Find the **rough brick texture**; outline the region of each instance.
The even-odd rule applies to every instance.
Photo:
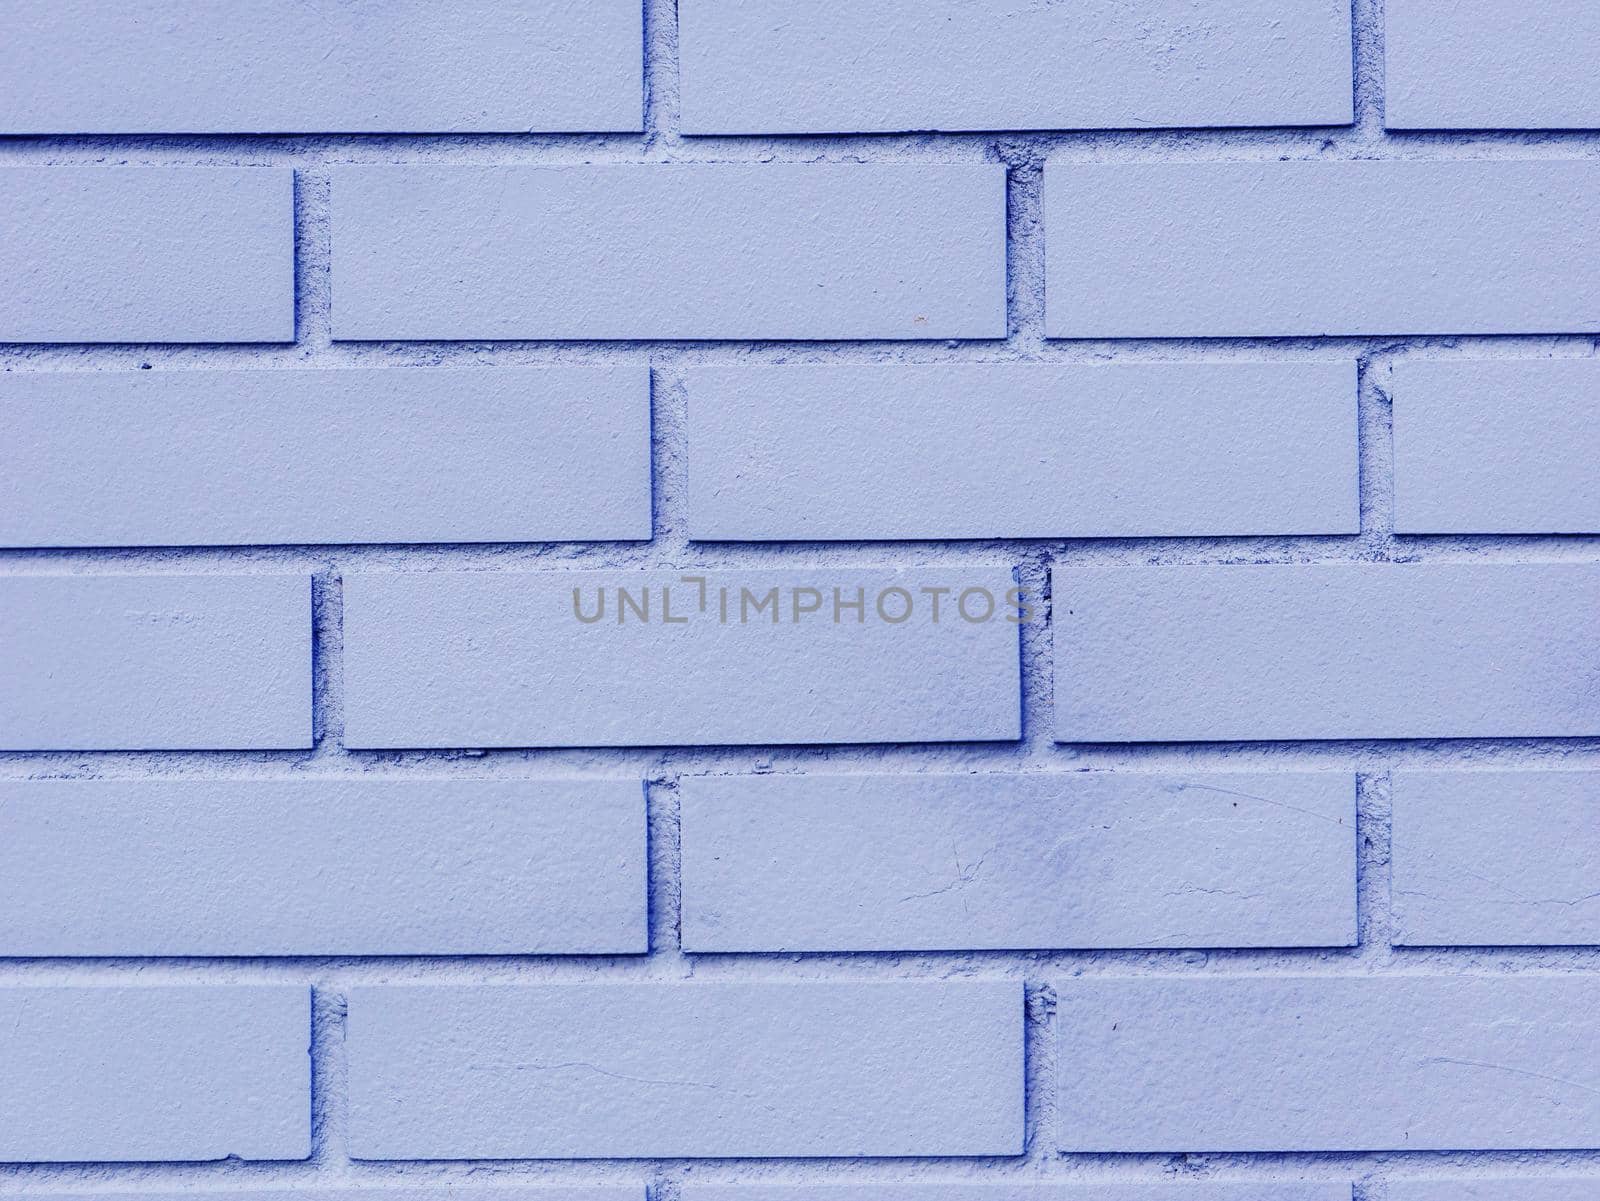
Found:
[[[1600,8],[1578,0],[6,0],[0,10],[0,1198],[237,1201],[1600,1201]]]

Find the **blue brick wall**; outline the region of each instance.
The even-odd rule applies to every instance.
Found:
[[[0,1197],[376,1194],[399,1201],[1579,1201],[1600,1196],[1600,89],[1600,21],[1583,1],[1273,0],[458,0],[12,1],[0,50]]]

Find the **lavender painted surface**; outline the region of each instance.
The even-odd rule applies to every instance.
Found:
[[[287,342],[295,340],[293,173],[279,169],[156,168],[0,166],[0,306],[0,340],[19,343],[113,343]]]
[[[1600,165],[1590,161],[1076,163],[1054,159],[1045,171],[1044,202],[1048,226],[1046,332],[1057,338],[1164,338],[1354,335],[1600,333],[1600,252],[1589,233],[1600,226]]]
[[[1516,5],[1499,0],[1385,0],[1386,127],[1393,129],[1571,129],[1600,127],[1600,92],[1595,85],[1595,62],[1600,59],[1600,9],[1584,0],[1542,0],[1538,4]]]
[[[632,780],[326,780],[314,781],[0,781],[0,956],[179,956],[561,954],[639,953],[648,950],[643,785]]]
[[[0,397],[13,437],[0,447],[0,543],[22,546],[564,541],[650,538],[651,519],[648,373],[636,367],[306,371],[62,372],[0,375]]]
[[[522,987],[362,987],[350,996],[351,1154],[359,1159],[945,1156],[1018,1154],[1023,1136],[1023,993],[1017,982],[982,983],[672,984]]]
[[[1288,946],[1349,945],[1355,941],[1355,788],[1349,774],[1331,773],[1176,776],[1127,773],[844,776],[691,777],[680,782],[682,837],[682,944],[689,952]]]
[[[852,571],[683,574],[662,572],[402,573],[357,575],[345,581],[347,743],[360,747],[644,746],[707,743],[970,741],[1017,739],[1019,732],[1018,626],[1001,606],[1015,584],[1005,570]],[[969,587],[994,599],[991,621],[964,621],[949,610]],[[933,597],[904,621],[892,620],[926,588],[952,590],[941,623],[931,620]],[[863,601],[863,621],[845,606]],[[983,612],[975,595],[968,611]]]
[[[21,1162],[304,1159],[310,1152],[309,991],[302,985],[200,986],[178,987],[0,987],[0,1111],[0,1161]]]
[[[1004,172],[989,165],[873,166],[854,164],[771,165],[718,167],[361,167],[340,169],[333,175],[333,334],[339,340],[498,339],[862,339],[999,338],[1005,335]]]
[[[10,0],[6,14],[9,35],[0,41],[0,133],[490,132],[639,130],[641,126],[641,7],[625,0],[397,0]]]
[[[1585,360],[1448,361],[1419,359],[1399,362],[1393,370],[1396,531],[1403,533],[1600,533],[1600,396],[1600,362]]]
[[[732,134],[1339,124],[1351,121],[1350,7],[1339,0],[1313,0],[1289,6],[1266,0],[1223,0],[1200,7],[1182,0],[1084,0],[1071,4],[995,4],[985,0],[824,0],[796,5],[785,0],[682,0],[679,6],[683,125],[687,134]]]
[[[1591,564],[1382,564],[1327,566],[1213,566],[1055,570],[1053,592],[1056,669],[1056,738],[1065,743],[1391,738],[1575,737],[1600,735],[1600,568]]]
[[[529,527],[506,541],[363,544],[365,536],[462,538],[543,477],[542,452],[604,432],[611,411],[584,404],[522,460],[463,396],[432,393],[411,419],[326,443],[312,394],[290,382],[257,410],[207,408],[164,428],[153,402],[123,405],[117,423],[90,429],[63,408],[58,448],[85,453],[123,435],[134,455],[92,460],[98,475],[37,490],[0,466],[0,519],[15,519],[16,493],[84,546],[0,547],[0,579],[295,576],[303,644],[281,678],[204,655],[186,628],[154,636],[91,621],[85,638],[53,631],[20,688],[0,658],[0,733],[54,696],[81,727],[113,713],[143,723],[130,749],[0,751],[0,782],[337,789],[572,776],[645,782],[650,839],[646,954],[0,957],[0,998],[28,989],[297,993],[293,1123],[284,1151],[306,1161],[188,1162],[185,1156],[245,1152],[277,1137],[258,1061],[280,1044],[250,1034],[202,1058],[208,1074],[122,1071],[129,1048],[176,1066],[173,1052],[216,1028],[190,1014],[120,1007],[108,1038],[33,1039],[24,1079],[0,1056],[0,1088],[23,1079],[23,1121],[42,1123],[74,1155],[130,1154],[104,1139],[122,1129],[150,1135],[143,1162],[0,1163],[0,1197],[393,1195],[621,1189],[645,1201],[690,1201],[701,1188],[903,1189],[908,1195],[1026,1190],[1085,1201],[1586,1201],[1598,1192],[1591,1048],[1557,1045],[1584,1033],[1594,1005],[1595,947],[1543,945],[1570,934],[1540,905],[1521,945],[1403,947],[1421,912],[1394,887],[1405,877],[1409,775],[1600,771],[1600,735],[1543,730],[1529,672],[1563,689],[1592,680],[1593,647],[1563,630],[1592,628],[1594,605],[1566,613],[1539,586],[1497,609],[1474,587],[1339,623],[1336,605],[1278,631],[1258,620],[1271,598],[1241,588],[1223,700],[1207,699],[1207,721],[1264,727],[1287,717],[1411,716],[1444,699],[1489,707],[1532,733],[1420,738],[1408,719],[1379,738],[1058,744],[1051,626],[1041,618],[1012,632],[1005,738],[862,743],[862,729],[925,739],[933,720],[988,719],[990,657],[857,649],[778,663],[768,705],[710,713],[775,740],[750,745],[709,742],[705,693],[719,685],[695,656],[632,656],[609,700],[632,731],[678,723],[682,744],[491,748],[364,748],[353,670],[363,656],[347,586],[369,574],[993,572],[1046,599],[1052,569],[1400,572],[1593,570],[1598,543],[1576,526],[1585,410],[1563,386],[1488,387],[1533,362],[1593,359],[1595,188],[1593,131],[1385,131],[1405,104],[1445,111],[1465,100],[1499,122],[1568,121],[1591,101],[1582,24],[1547,26],[1561,2],[1494,9],[1488,34],[1471,1],[1423,13],[1427,37],[1444,49],[1411,69],[1379,3],[1008,2],[917,13],[982,11],[970,37],[950,22],[896,23],[897,41],[850,41],[849,29],[887,27],[896,3],[782,8],[789,50],[733,63],[769,111],[728,112],[730,122],[902,123],[911,133],[685,136],[696,125],[704,8],[658,0],[603,9],[566,0],[304,0],[294,19],[350,19],[367,32],[320,38],[287,21],[249,43],[281,0],[201,9],[202,0],[160,5],[160,20],[122,34],[141,3],[107,4],[59,52],[29,55],[41,25],[5,25],[0,98],[84,106],[61,136],[0,137],[0,173],[84,182],[32,190],[0,221],[0,375],[503,374],[527,369],[649,371],[652,391],[649,542],[524,542],[578,531]],[[703,777],[1125,775],[1354,776],[1357,941],[1352,947],[1246,946],[1266,921],[1230,936],[1241,945],[1208,948],[686,952],[694,935],[692,781]],[[686,1132],[721,1139],[719,1160],[353,1162],[352,1055],[363,988],[458,988],[476,1006],[490,989],[941,988],[1000,985],[1015,991],[1018,1032],[997,1058],[942,1022],[920,1026],[919,1052],[972,1057],[964,1089],[1023,1047],[1005,1102],[961,1100],[915,1134],[945,1141],[1003,1113],[1006,1152],[889,1160],[765,1163],[750,1106]],[[692,382],[700,372],[841,371],[934,381],[918,397],[955,392],[965,372],[1243,372],[1357,362],[1355,504],[1340,511],[1344,533],[1268,525],[1262,513],[1297,513],[1325,476],[1273,453],[1262,424],[1283,431],[1326,410],[1224,388],[1206,418],[1143,424],[1134,403],[1110,406],[1119,430],[1144,430],[1170,451],[1098,473],[1079,510],[1172,519],[1056,527],[996,523],[1048,511],[1064,453],[1089,468],[1069,400],[979,396],[974,429],[922,423],[904,443],[877,440],[906,409],[906,385],[861,386],[819,412],[820,432],[761,402],[782,397],[745,387],[741,413],[788,445],[741,443],[762,455],[738,489],[775,486],[819,503],[817,513],[768,511],[788,531],[854,503],[859,530],[838,541],[696,542],[704,432]],[[1161,1146],[1147,1154],[1057,1152],[1059,1121],[1088,1062],[1054,1046],[1076,1019],[1075,989],[1130,981],[1163,997],[1158,1018],[1181,1019],[1178,987],[1260,986],[1260,1012],[1211,1005],[1207,1021],[1233,1023],[1180,1114],[1158,1106],[1190,1063],[1139,1060],[1113,1080],[1162,1073],[1093,1117]],[[417,930],[423,910],[391,898],[472,833],[464,808],[429,806],[424,848],[383,858],[408,830],[407,806],[380,810],[352,834],[337,808],[309,806],[303,850],[328,866],[296,891],[250,907],[247,921],[312,909],[382,858],[382,883],[313,931],[376,914],[389,928]],[[506,1110],[478,1109],[449,1087],[427,1097],[444,1114],[394,1152],[425,1154],[428,1136],[488,1131],[525,1146],[561,1128],[598,1141],[641,1130],[664,1086],[556,1071],[564,1097],[614,1088],[604,1109],[552,1102],[553,1122],[536,1124],[509,1088]],[[507,620],[498,645],[445,613],[419,642],[478,641],[447,686],[492,721],[545,708],[573,720],[547,688],[542,631]],[[1269,1133],[1295,1113],[1333,1106],[1352,1138],[1454,1129],[1456,1150],[1183,1153],[1192,1125],[1256,1105]],[[1582,810],[1518,801],[1489,823],[1462,810],[1443,859],[1499,830],[1497,863],[1565,884]],[[553,124],[564,101],[592,102],[635,125],[634,132],[244,134],[95,132],[136,119],[154,124]],[[601,1054],[583,1060],[647,1080],[698,1081],[673,1074],[657,1001],[612,1009]],[[352,246],[343,179],[393,171],[372,222],[407,235],[383,246],[364,300],[343,268]],[[1250,116],[1256,129],[927,132],[1024,118],[991,116],[990,98],[1052,125],[1128,113],[1193,121]],[[707,1060],[737,1072],[796,1028],[787,1008],[745,1006],[705,1040]],[[1484,364],[1450,390],[1430,447],[1407,443],[1411,364]],[[499,894],[465,887],[491,871],[503,887],[534,889],[544,877],[494,867],[508,856],[533,865],[514,838],[466,849],[455,913],[486,913]],[[852,1130],[885,1132],[946,1093],[923,1088],[908,1101],[897,1072],[875,1070]],[[1342,1004],[1340,990],[1428,981],[1495,990],[1506,1003]],[[190,732],[230,714],[275,735],[236,749],[133,749],[163,723]],[[199,803],[165,809],[170,837],[108,846],[105,869],[139,855],[169,860],[206,849]],[[1148,678],[1102,677],[1101,698],[1138,724],[1193,662],[1169,660]],[[1418,483],[1435,487],[1464,525],[1527,520],[1514,534],[1409,530]],[[171,546],[200,518],[336,541]],[[198,669],[185,705],[129,698],[134,666]],[[1105,914],[1130,914],[1151,893],[1183,890],[1124,856]],[[1121,189],[1106,208],[1056,204],[1055,174],[1104,172]],[[1472,1043],[1421,1078],[1394,1066],[1431,1055],[1429,1029],[1390,1023],[1399,1008]],[[417,1036],[383,1057],[405,1070],[417,1042],[439,1044],[467,1029],[455,1009],[418,1017]],[[830,1113],[816,1054],[783,1061],[789,1097]],[[1087,19],[1085,57],[1051,54],[1047,36],[1001,58],[985,49]],[[567,205],[534,203],[511,183],[532,174],[586,181]],[[605,186],[613,175],[706,177],[674,199]],[[566,475],[597,523],[622,494],[596,500],[609,457]],[[1207,508],[1192,489],[1231,464],[1242,514]],[[874,489],[816,486],[864,452],[884,466]],[[427,63],[425,83],[377,74],[348,91],[350,63]],[[1238,1033],[1240,1019],[1304,1016],[1276,1045]],[[211,907],[236,914],[261,860],[217,887]],[[928,940],[959,946],[983,918],[928,921]],[[110,933],[140,919],[136,905],[70,917]],[[248,1100],[251,1117],[214,1104],[194,1123],[173,1096]],[[1424,648],[1456,640],[1461,653],[1436,675],[1414,671]],[[823,923],[839,898],[753,917]],[[519,923],[516,942],[554,948],[566,925]],[[1348,931],[1348,897],[1296,916]],[[393,720],[419,722],[405,684],[379,697]],[[1352,18],[1344,46],[1310,35],[1314,17]],[[1258,900],[1224,892],[1161,899],[1249,910]],[[0,395],[0,447],[12,452],[21,412]],[[819,1041],[857,1030],[860,1005],[815,1028]],[[6,883],[95,841],[48,846]],[[1478,925],[1483,903],[1462,881],[1446,894]],[[1109,337],[1081,337],[1084,314],[1121,315]],[[205,923],[194,910],[155,931],[170,940]],[[1304,98],[1355,121],[1314,128]],[[1289,673],[1321,639],[1331,669]],[[1199,627],[1172,646],[1201,656],[1215,632]],[[805,689],[782,693],[791,668],[823,665]],[[687,1088],[673,1119],[688,1124],[707,1090]],[[1004,806],[952,808],[963,830]],[[517,1087],[541,1096],[550,1073],[518,1071]],[[1195,834],[1185,867],[1208,863],[1214,844]],[[303,87],[263,84],[264,72],[302,70]],[[825,743],[786,741],[820,714]],[[151,545],[108,545],[145,521]],[[920,444],[954,448],[918,474]],[[1196,188],[1213,173],[1238,173],[1245,186]],[[1026,894],[1029,920],[1046,913],[1055,894]],[[1546,1149],[1469,1149],[1490,1136]],[[1270,879],[1307,845],[1257,864]],[[1374,1106],[1339,1100],[1358,1087],[1382,1089]],[[886,854],[928,827],[890,828]],[[1283,999],[1284,980],[1305,979],[1305,1004]],[[1362,657],[1395,636],[1395,661]]]
[[[1067,368],[1032,365],[694,368],[686,376],[690,431],[690,536],[699,540],[753,541],[1018,537],[1114,537],[1357,532],[1356,373],[1350,362],[1151,364]]]
[[[0,577],[0,680],[0,750],[294,749],[312,745],[311,579],[302,575],[203,576],[30,575]]]
[[[1591,976],[1563,978],[1444,978],[1403,975],[1387,978],[1083,979],[1057,982],[1061,1097],[1055,1139],[1064,1151],[1393,1151],[1594,1148],[1600,1128],[1600,983]]]
[[[1423,946],[1600,945],[1600,772],[1404,771],[1393,776],[1393,883],[1397,944]]]

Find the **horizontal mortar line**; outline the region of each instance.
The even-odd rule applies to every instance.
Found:
[[[1600,737],[1501,737],[1497,738],[1133,743],[1042,743],[1032,748],[1019,741],[964,742],[610,746],[339,750],[338,754],[315,757],[311,748],[271,751],[205,750],[52,750],[0,752],[0,775],[8,779],[39,778],[36,771],[56,768],[47,779],[95,779],[91,771],[129,767],[162,779],[374,779],[392,771],[396,778],[410,778],[423,765],[466,764],[473,770],[439,774],[438,779],[512,779],[500,773],[512,765],[567,767],[578,762],[581,777],[644,771],[656,776],[787,774],[831,769],[858,775],[860,765],[881,765],[886,773],[906,764],[968,768],[974,763],[1028,764],[1027,771],[1102,770],[1100,765],[1169,764],[1151,771],[1181,769],[1214,760],[1224,771],[1241,764],[1269,764],[1293,771],[1295,763],[1335,770],[1371,771],[1436,763],[1459,764],[1464,771],[1560,762],[1586,766],[1600,751]],[[231,773],[201,778],[189,772]],[[290,772],[273,774],[273,765],[288,767]],[[1043,760],[1028,754],[1047,751]]]
[[[415,155],[429,163],[479,165],[583,164],[599,161],[717,163],[854,161],[864,155],[910,156],[956,151],[975,153],[1022,147],[1052,151],[1155,152],[1181,162],[1188,153],[1225,149],[1262,151],[1295,148],[1322,154],[1338,150],[1386,150],[1421,156],[1444,153],[1534,153],[1600,148],[1600,130],[1589,128],[1549,129],[1390,129],[1353,122],[1327,125],[1137,126],[1114,128],[997,128],[973,130],[824,131],[686,135],[669,131],[609,132],[483,132],[73,133],[0,135],[0,159],[32,162],[58,156],[102,166],[104,153],[153,157],[162,165],[239,165],[230,160],[242,156],[270,165],[317,167],[326,165],[410,163]]]
[[[540,543],[446,544],[448,551],[430,545],[408,555],[409,544],[273,546],[227,547],[0,548],[0,579],[47,575],[148,574],[227,575],[462,572],[507,575],[540,574],[615,575],[618,586],[673,583],[646,576],[708,573],[761,580],[775,573],[812,574],[825,586],[827,573],[1000,570],[1028,566],[1027,555],[1043,552],[1056,556],[1052,565],[1061,569],[1104,567],[1146,568],[1220,566],[1332,567],[1337,566],[1591,566],[1600,561],[1600,535],[1533,535],[1524,546],[1450,535],[1415,539],[1375,548],[1367,535],[1347,535],[1348,545],[1267,544],[1242,535],[1236,542],[1206,538],[1193,547],[1174,546],[1166,539],[1108,539],[1103,547],[1072,540],[1015,540],[1019,558],[990,542],[906,542],[811,544],[798,552],[793,544],[746,544],[722,553],[703,548],[694,562],[664,562],[647,554],[545,552]]]
[[[1025,339],[1014,332],[1006,338],[908,339],[565,339],[344,340],[316,346],[306,343],[122,343],[22,342],[0,343],[0,362],[22,373],[125,368],[127,358],[167,369],[228,370],[249,363],[268,365],[257,369],[287,371],[353,367],[575,366],[642,362],[663,370],[691,368],[700,364],[817,365],[839,362],[858,366],[1042,364],[1112,366],[1128,362],[1232,362],[1267,354],[1307,361],[1338,361],[1365,356],[1395,357],[1418,351],[1450,351],[1442,357],[1470,358],[1485,350],[1510,359],[1555,350],[1560,358],[1586,359],[1600,356],[1600,330],[1574,332],[1481,334],[1177,336],[1163,337]],[[327,318],[326,310],[301,316]]]

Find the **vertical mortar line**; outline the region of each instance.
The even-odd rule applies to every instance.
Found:
[[[331,1169],[333,1175],[348,1163],[348,1060],[346,1042],[347,1016],[347,997],[333,985],[320,983],[312,987],[312,1017],[310,1046],[311,1076],[311,1163],[319,1169]]]
[[[1051,982],[1040,980],[1025,984],[1024,1064],[1024,1158],[1047,1165],[1058,1158],[1052,1145],[1056,1130],[1056,1096],[1055,1087],[1058,1071],[1054,1018],[1056,1006],[1056,996]]]
[[[1024,357],[1037,357],[1044,347],[1045,267],[1043,200],[1044,150],[1035,143],[999,143],[994,152],[1006,166],[1005,229],[1006,322],[1008,343]]]
[[[679,37],[677,0],[645,0],[643,12],[643,49],[644,147],[649,158],[655,151],[662,157],[671,157],[671,148],[680,138]]]
[[[645,785],[648,819],[649,955],[653,962],[676,969],[674,974],[689,975],[692,966],[682,951],[681,926],[682,873],[681,804],[677,775],[663,775],[650,778]]]
[[[1384,57],[1385,49],[1385,19],[1384,0],[1354,0],[1352,13],[1355,129],[1357,140],[1375,145],[1382,142],[1385,87]]]
[[[654,557],[671,559],[688,551],[688,468],[687,390],[681,373],[654,365],[650,370],[651,458]]]
[[[1019,624],[1021,749],[1028,759],[1049,757],[1054,747],[1053,724],[1053,622],[1050,618],[1050,575],[1052,560],[1048,551],[1039,551],[1020,561],[1013,573],[1030,609],[1029,620]]]
[[[1388,561],[1395,557],[1393,416],[1389,380],[1390,353],[1382,349],[1364,351],[1357,360],[1358,480],[1362,558]]]
[[[1392,940],[1395,929],[1390,882],[1392,831],[1392,767],[1384,763],[1375,770],[1357,772],[1357,889],[1358,959],[1371,963],[1386,963],[1393,959]]]
[[[331,564],[312,575],[311,582],[312,604],[312,697],[314,744],[312,757],[320,759],[343,755],[344,728],[343,631],[342,577],[336,565]]]
[[[331,175],[325,168],[295,169],[294,208],[295,304],[295,325],[297,348],[302,358],[314,358],[331,348]]]

